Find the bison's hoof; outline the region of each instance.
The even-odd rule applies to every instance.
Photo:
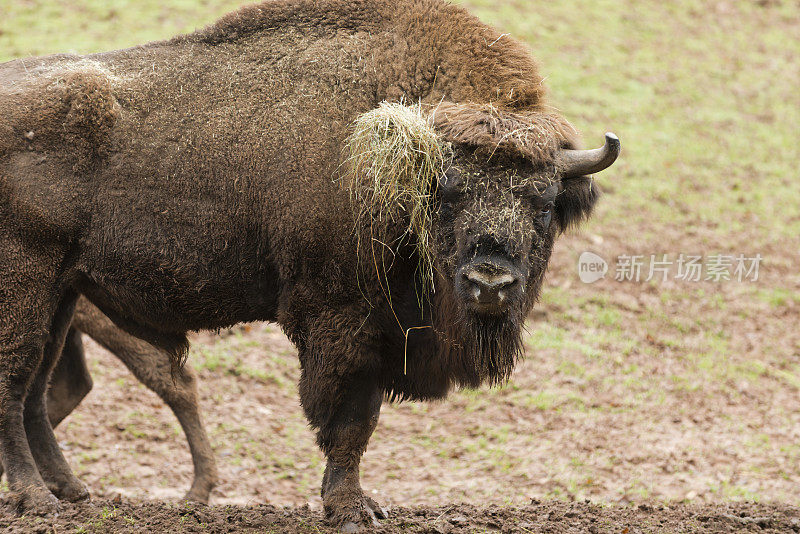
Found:
[[[388,516],[388,512],[375,501],[367,496],[364,496],[365,506],[369,512],[371,512],[373,522],[377,524],[377,519],[386,519]]]
[[[60,499],[69,502],[77,502],[89,500],[90,494],[86,485],[76,478],[72,478],[74,479],[50,488],[53,494]]]
[[[57,514],[59,510],[59,502],[58,498],[45,488],[32,488],[19,494],[18,497],[17,508],[20,513],[25,514],[48,516]]]
[[[340,532],[344,534],[352,534],[360,532],[364,530],[362,526],[356,523],[348,521],[341,527]]]
[[[378,519],[387,519],[387,512],[376,502],[372,499],[366,496],[362,495],[355,506],[348,506],[340,512],[330,514],[332,519],[340,524],[340,531],[349,534],[369,530],[371,527],[379,525]]]
[[[186,501],[206,505],[208,505],[209,501],[210,490],[197,490],[193,488],[184,495],[183,501]]]

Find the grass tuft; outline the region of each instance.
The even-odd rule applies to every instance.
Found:
[[[345,145],[345,174],[343,183],[347,184],[356,214],[356,229],[360,249],[366,238],[371,242],[376,238],[373,221],[381,224],[402,222],[407,225],[403,236],[413,240],[419,257],[419,275],[425,290],[433,288],[433,250],[431,240],[432,213],[430,208],[435,180],[444,171],[445,147],[420,105],[382,102],[377,108],[361,115],[354,121],[353,130]],[[371,236],[361,235],[368,228]]]

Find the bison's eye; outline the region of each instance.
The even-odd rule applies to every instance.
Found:
[[[456,200],[463,191],[464,187],[464,183],[461,171],[457,168],[451,165],[439,178],[437,186],[437,191],[443,200],[448,201]]]
[[[553,201],[549,201],[540,211],[538,217],[544,227],[544,228],[548,228],[552,218],[552,212],[554,205]]]

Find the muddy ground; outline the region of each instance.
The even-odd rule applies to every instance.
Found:
[[[745,503],[710,506],[672,505],[609,506],[589,503],[542,502],[535,501],[524,507],[489,506],[484,508],[466,504],[437,507],[403,507],[390,510],[389,517],[373,530],[378,533],[393,533],[397,532],[446,534],[466,532],[631,534],[644,533],[723,533],[738,532],[783,533],[800,532],[800,513],[796,508],[783,505],[760,505]],[[139,502],[118,500],[68,506],[55,518],[28,517],[13,519],[0,515],[0,528],[12,534],[71,532],[239,532],[312,533],[336,532],[322,521],[320,514],[305,507],[294,508],[259,505],[246,507],[232,506],[173,505],[154,501]]]

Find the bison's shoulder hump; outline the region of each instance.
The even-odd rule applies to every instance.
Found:
[[[408,9],[413,0],[398,3],[388,0],[270,0],[249,5],[227,14],[211,25],[194,33],[176,38],[177,42],[187,39],[212,44],[218,44],[237,40],[253,33],[263,31],[285,31],[288,26],[308,31],[312,28],[316,30],[348,30],[367,31],[377,28],[389,18],[393,10]]]

